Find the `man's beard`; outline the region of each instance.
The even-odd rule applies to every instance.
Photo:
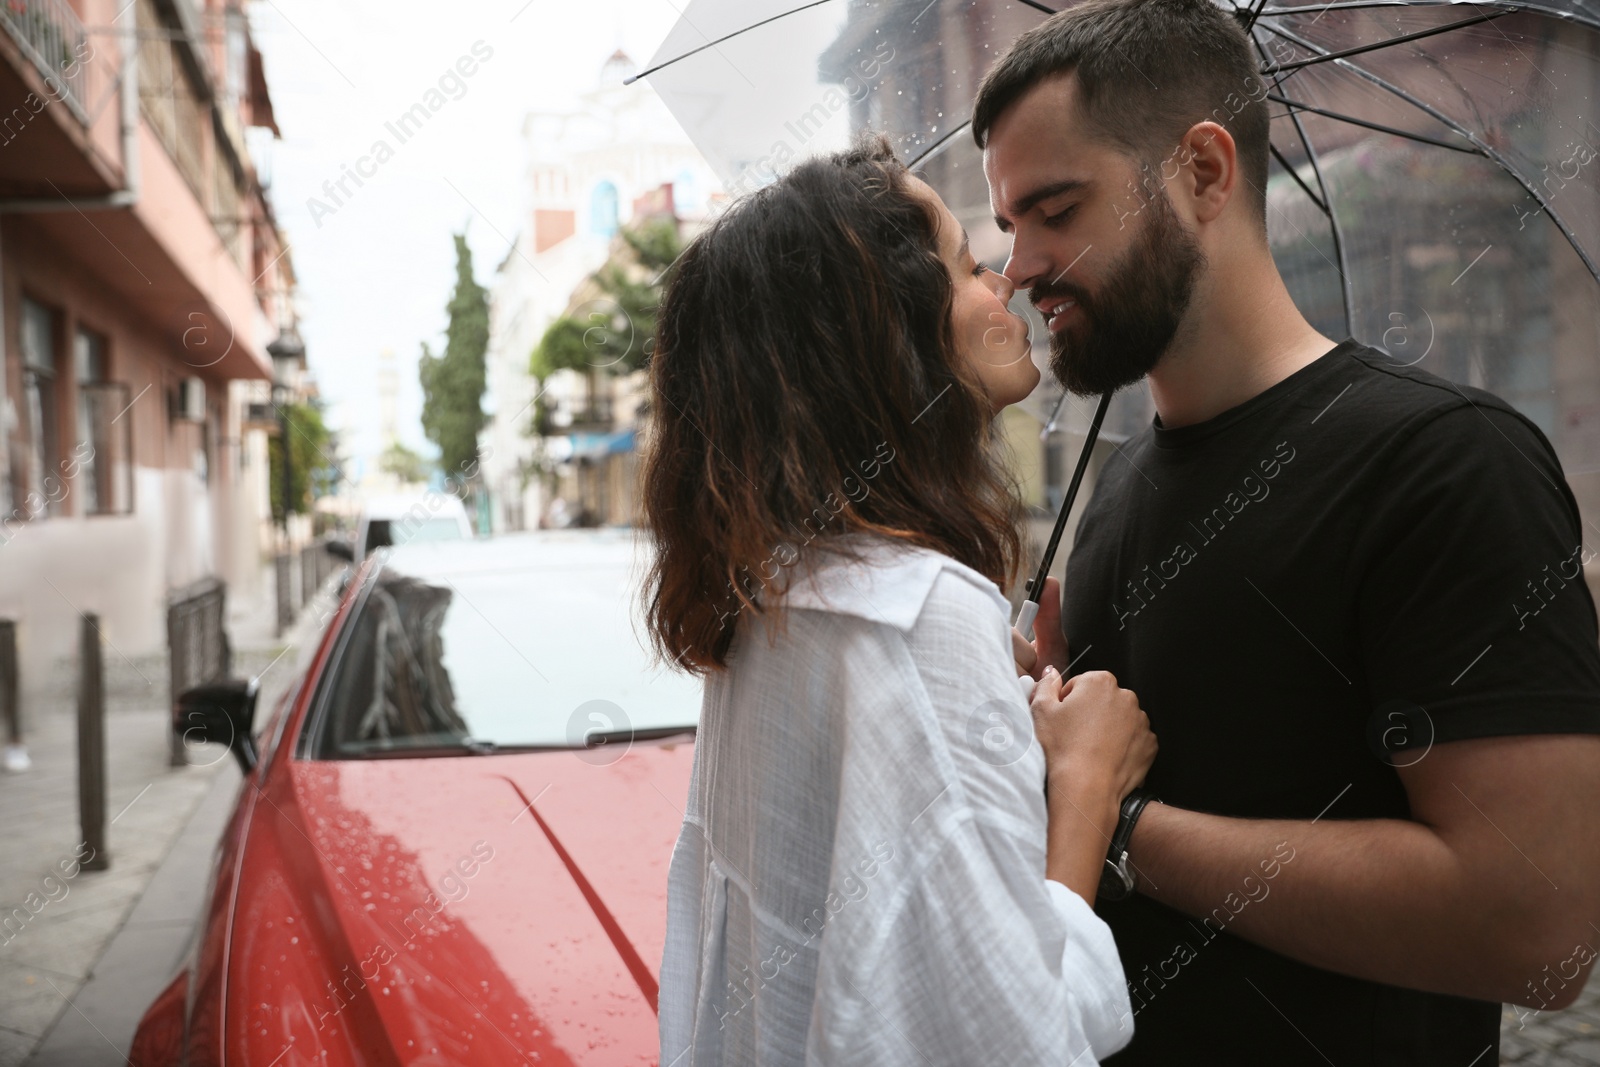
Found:
[[[1049,335],[1052,372],[1065,388],[1077,395],[1086,396],[1112,391],[1140,380],[1156,366],[1175,334],[1192,299],[1195,284],[1206,259],[1193,234],[1181,223],[1164,189],[1147,204],[1149,214],[1136,237],[1092,297],[1082,287],[1067,283],[1033,286],[1028,297],[1036,305],[1050,296],[1068,296],[1077,300],[1077,314],[1083,319]]]

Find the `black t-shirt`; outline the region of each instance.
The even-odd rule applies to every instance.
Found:
[[[1074,671],[1108,670],[1138,695],[1161,745],[1147,784],[1167,804],[1226,816],[1287,819],[1408,817],[1407,799],[1394,765],[1425,758],[1430,744],[1495,735],[1600,732],[1600,649],[1594,604],[1581,573],[1588,558],[1579,513],[1550,443],[1534,425],[1496,396],[1393,363],[1381,352],[1350,340],[1243,404],[1200,424],[1173,429],[1153,425],[1108,458],[1079,527],[1064,583],[1064,624]],[[1140,896],[1098,908],[1116,935],[1135,1013],[1135,1038],[1114,1064],[1294,1063],[1467,1065],[1498,1041],[1499,1005],[1396,988],[1307,966],[1235,937],[1225,924],[1272,886],[1260,876],[1286,852],[1239,876],[1257,875],[1205,923]]]

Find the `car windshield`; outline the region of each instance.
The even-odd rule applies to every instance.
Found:
[[[429,518],[414,524],[403,521],[397,521],[391,525],[391,536],[395,545],[419,542],[462,539],[464,535],[462,525],[454,516]]]
[[[315,756],[335,758],[545,747],[573,747],[691,726],[698,720],[701,686],[697,679],[651,664],[637,607],[637,583],[645,562],[627,539],[611,535],[533,537],[427,544],[392,550],[364,593],[326,687]]]
[[[427,517],[406,515],[396,519],[372,519],[368,522],[366,538],[366,551],[370,552],[379,548],[418,542],[464,539],[465,535],[461,521],[452,516]]]

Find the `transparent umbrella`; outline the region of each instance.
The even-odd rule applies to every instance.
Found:
[[[1268,193],[1269,241],[1291,292],[1313,325],[1330,337],[1350,336],[1450,379],[1491,390],[1519,407],[1555,444],[1589,531],[1600,533],[1600,82],[1600,0],[1539,0],[1497,3],[1254,0],[1246,5],[1223,4],[1250,33],[1270,92],[1273,140]],[[994,263],[1005,259],[1005,239],[992,226],[979,154],[966,129],[977,81],[1014,36],[1067,4],[1008,0],[693,0],[644,73],[734,195],[762,185],[801,156],[843,147],[863,127],[885,132],[901,157],[938,190],[972,234],[975,253]],[[1104,423],[1112,441],[1146,426],[1151,413],[1146,390],[1119,393]]]

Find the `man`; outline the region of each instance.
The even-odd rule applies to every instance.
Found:
[[[1048,319],[1054,371],[1071,390],[1088,395],[1148,379],[1156,422],[1108,459],[1080,525],[1060,602],[1053,584],[1042,594],[1036,646],[1018,651],[1023,667],[1109,671],[1138,695],[1162,744],[1128,848],[1134,894],[1099,906],[1119,942],[1137,1033],[1115,1064],[1494,1064],[1502,1002],[1558,1010],[1580,993],[1600,939],[1600,646],[1583,564],[1593,555],[1555,454],[1542,432],[1498,398],[1395,363],[1359,342],[1322,337],[1298,312],[1274,266],[1265,233],[1268,119],[1256,53],[1232,17],[1206,0],[1089,0],[1023,34],[985,77],[973,113],[997,222],[1014,241],[1006,273]]]

